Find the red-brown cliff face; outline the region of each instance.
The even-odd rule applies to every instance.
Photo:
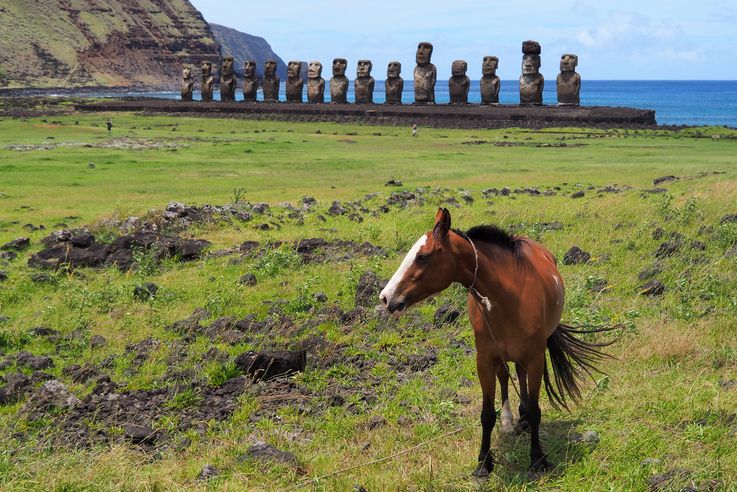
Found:
[[[151,88],[173,88],[178,86],[183,63],[197,65],[206,58],[216,63],[220,56],[220,48],[202,14],[186,0],[18,0],[10,1],[0,0],[0,85],[17,87],[137,86]]]

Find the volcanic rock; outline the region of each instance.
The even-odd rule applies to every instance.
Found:
[[[296,372],[303,372],[306,366],[306,350],[293,351],[255,352],[251,351],[243,353],[236,357],[235,361],[235,365],[256,381],[263,380],[267,380],[279,376],[290,374]]]
[[[572,246],[564,255],[563,263],[566,265],[582,264],[586,264],[591,261],[591,257],[590,253],[584,251],[577,246]]]
[[[640,295],[649,296],[659,296],[663,294],[665,290],[665,286],[659,281],[654,279],[649,282],[641,287]]]
[[[46,382],[31,395],[21,411],[28,415],[29,419],[36,420],[51,410],[68,410],[78,405],[80,401],[75,395],[68,390],[64,384],[57,380],[52,380]]]
[[[27,248],[30,244],[30,239],[27,237],[20,237],[5,244],[0,247],[0,249],[6,251],[10,250],[21,251]]]

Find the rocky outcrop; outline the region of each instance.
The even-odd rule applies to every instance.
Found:
[[[21,87],[143,86],[150,88],[178,87],[182,63],[198,64],[205,58],[217,63],[221,52],[207,23],[200,12],[188,1],[176,0],[81,0],[73,2],[69,0],[20,0],[13,2],[3,2],[0,8],[0,69],[7,85]]]
[[[243,73],[244,61],[248,60],[252,61],[256,61],[256,73],[259,78],[263,77],[264,62],[268,60],[273,60],[277,62],[277,74],[283,81],[287,76],[287,68],[285,63],[272,49],[268,42],[263,38],[240,32],[234,29],[216,24],[211,23],[210,27],[216,41],[221,47],[221,52],[222,56],[232,56],[234,59],[234,64],[237,75],[241,78]]]

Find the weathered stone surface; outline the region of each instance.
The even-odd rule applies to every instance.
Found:
[[[193,101],[194,81],[192,78],[192,72],[191,67],[185,66],[182,71],[182,80],[180,89],[181,95],[181,99],[184,101]]]
[[[665,290],[665,286],[659,281],[654,279],[641,287],[640,294],[646,296],[659,296],[663,294]]]
[[[264,101],[269,102],[279,101],[279,91],[280,81],[276,72],[277,68],[277,62],[273,60],[267,60],[264,64],[264,74],[262,84]]]
[[[354,86],[355,102],[358,104],[373,104],[373,94],[375,85],[375,81],[373,77],[371,77],[372,63],[370,60],[359,60],[357,66],[357,77],[354,81]]]
[[[31,395],[21,411],[23,413],[27,415],[29,419],[36,420],[51,410],[62,411],[72,409],[78,405],[80,401],[74,394],[70,392],[64,384],[57,380],[52,380],[46,382]]]
[[[241,461],[249,460],[281,463],[296,467],[298,466],[298,458],[292,453],[278,449],[268,444],[261,442],[259,442],[248,448],[244,455],[240,457]]]
[[[208,61],[203,61],[201,65],[201,84],[200,88],[201,92],[201,98],[203,102],[209,102],[213,100],[214,78],[212,74],[212,62]]]
[[[481,105],[495,105],[499,104],[500,78],[496,75],[496,71],[498,68],[498,58],[495,56],[484,56],[482,64],[482,77],[480,81]]]
[[[45,369],[54,367],[54,362],[49,356],[35,356],[29,352],[24,351],[16,354],[15,358],[17,365],[37,370]]]
[[[244,72],[243,91],[244,101],[249,102],[254,102],[257,100],[258,80],[256,74],[256,62],[252,60],[248,60],[244,62]]]
[[[463,60],[455,60],[452,64],[452,75],[449,81],[449,86],[450,104],[468,104],[468,95],[470,87],[470,79],[466,76],[467,68],[467,63]]]
[[[415,104],[435,104],[435,86],[437,75],[436,67],[431,62],[431,58],[433,50],[433,44],[426,42],[420,42],[417,49],[416,56],[416,66],[414,72],[414,80]]]
[[[588,264],[591,260],[591,255],[583,250],[577,246],[572,246],[564,255],[563,263],[567,265],[582,264]]]
[[[4,377],[6,384],[0,388],[0,405],[12,404],[21,400],[30,388],[32,383],[30,378],[20,373],[14,373],[10,374],[6,374]]]
[[[325,81],[322,77],[322,73],[323,65],[318,61],[313,61],[309,63],[308,70],[307,95],[309,103],[324,103]]]
[[[249,376],[255,381],[266,380],[276,377],[291,374],[297,372],[303,372],[306,366],[306,350],[295,351],[246,352],[237,356],[234,362],[237,367]]]
[[[234,59],[231,55],[223,58],[221,67],[220,90],[221,101],[228,102],[235,101],[236,88],[237,84],[237,79],[234,73]]]
[[[343,104],[347,103],[347,94],[349,83],[349,81],[345,74],[347,67],[347,60],[343,58],[334,58],[332,66],[332,71],[333,75],[330,81],[331,102]]]
[[[301,71],[302,63],[299,61],[288,61],[286,88],[286,102],[299,103],[303,102],[303,96],[304,82],[301,77]]]
[[[525,105],[542,105],[543,99],[544,77],[539,71],[541,66],[540,49],[540,45],[534,41],[525,41],[523,44],[523,50],[522,73],[519,80],[520,92],[520,104]]]
[[[454,322],[462,313],[448,304],[445,304],[438,308],[434,314],[434,321],[436,326],[440,326],[444,324],[449,324]]]
[[[372,271],[366,271],[360,278],[356,288],[355,299],[356,306],[371,307],[376,306],[379,302],[378,295],[387,283],[381,279]]]
[[[14,250],[15,251],[21,251],[27,248],[30,244],[30,239],[27,237],[20,237],[5,244],[1,246],[0,245],[0,249],[6,251]]]
[[[559,106],[576,106],[580,105],[580,98],[581,78],[579,74],[575,71],[578,64],[578,59],[577,55],[571,54],[565,54],[561,56],[560,65],[560,69],[561,73],[557,76],[556,84],[557,92],[557,100]]]
[[[402,94],[404,86],[404,81],[401,77],[401,63],[397,61],[393,61],[388,63],[387,74],[385,82],[385,95],[386,93],[385,103],[391,105],[398,105],[402,104]]]

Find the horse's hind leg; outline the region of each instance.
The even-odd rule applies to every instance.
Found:
[[[521,364],[517,363],[515,367],[518,378],[520,393],[519,416],[515,429],[519,432],[525,432],[529,430],[527,411],[528,392],[527,377],[527,373],[525,369]]]
[[[482,433],[481,445],[478,460],[478,464],[476,469],[474,475],[478,477],[487,477],[493,470],[494,465],[490,447],[491,434],[495,423],[496,417],[494,406],[496,374],[497,371],[495,361],[491,360],[487,351],[477,350],[477,370],[482,389],[483,398],[481,415]]]
[[[526,411],[531,435],[531,445],[530,456],[531,460],[530,471],[547,471],[549,466],[541,446],[539,433],[541,418],[541,411],[539,405],[539,399],[545,361],[544,351],[542,356],[532,362],[527,369],[528,378],[529,392]]]
[[[509,374],[509,370],[506,363],[500,363],[496,373],[500,384],[502,406],[501,413],[501,432],[504,434],[508,434],[514,432],[513,423],[513,416],[510,405],[508,392]]]

